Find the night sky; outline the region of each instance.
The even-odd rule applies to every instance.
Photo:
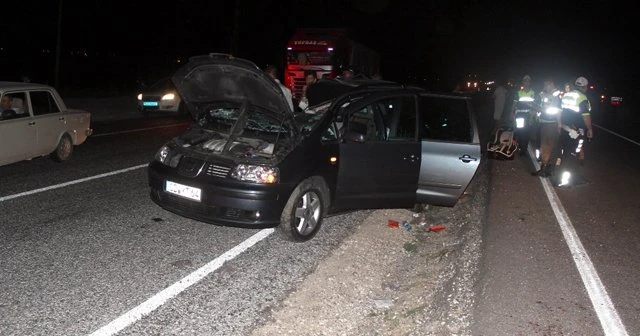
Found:
[[[635,60],[640,55],[636,40],[628,31],[632,29],[632,10],[621,3],[577,1],[425,1],[415,5],[405,1],[372,0],[260,1],[175,1],[171,3],[145,1],[63,0],[60,41],[61,51],[59,78],[61,86],[103,86],[129,88],[137,78],[151,80],[169,73],[189,56],[212,52],[232,52],[237,56],[250,59],[260,66],[272,63],[282,67],[286,42],[296,27],[342,27],[350,29],[356,38],[382,55],[382,75],[388,79],[406,81],[410,78],[435,78],[456,79],[471,74],[487,80],[499,75],[517,78],[529,73],[535,80],[550,76],[559,81],[583,75],[595,82],[621,86],[635,81],[639,73]],[[35,81],[53,83],[55,75],[55,60],[58,31],[59,0],[39,1],[27,0],[3,5],[0,23],[3,33],[0,42],[1,81],[28,75]]]

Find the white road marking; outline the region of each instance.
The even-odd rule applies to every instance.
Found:
[[[551,206],[580,275],[601,325],[606,336],[628,336],[626,329],[606,290],[606,289],[578,236],[566,211],[562,205],[560,200],[553,186],[548,178],[539,177]],[[530,144],[528,151],[536,171],[541,168],[535,157],[532,146]]]
[[[201,280],[208,275],[221,267],[224,263],[233,259],[260,241],[264,239],[274,232],[274,229],[263,229],[251,237],[241,243],[170,286],[156,294],[141,304],[125,313],[111,322],[90,334],[90,336],[102,336],[113,335],[136,322],[188,288]]]
[[[89,136],[92,137],[98,137],[116,135],[130,133],[146,131],[156,129],[175,127],[180,126],[189,125],[189,123],[182,123],[178,124],[175,124],[159,126],[144,128],[115,132],[103,133]]]
[[[56,189],[92,180],[110,176],[123,173],[130,171],[139,169],[147,167],[148,163],[119,170],[101,174],[84,178],[63,183],[46,187],[23,192],[16,194],[5,196],[0,197],[0,202],[2,202],[17,198],[39,193]]]
[[[628,138],[620,134],[603,127],[599,125],[595,124],[593,126],[597,127],[603,130],[619,137],[634,144],[638,146],[640,146],[640,143],[631,139]]]

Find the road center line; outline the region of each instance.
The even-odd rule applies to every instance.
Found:
[[[582,280],[601,325],[606,336],[628,336],[626,329],[606,290],[606,289],[579,238],[566,211],[562,205],[558,196],[549,179],[543,177],[539,177],[544,190],[570,251],[575,264],[578,270]],[[540,165],[535,158],[531,145],[528,150],[536,171],[540,169]]]
[[[2,202],[17,198],[39,193],[52,190],[57,189],[76,184],[92,180],[110,176],[123,173],[130,171],[139,169],[147,167],[149,163],[139,165],[119,170],[110,172],[88,177],[67,182],[59,184],[46,187],[23,192],[16,194],[0,197],[0,202]]]
[[[125,313],[106,325],[92,333],[88,336],[108,336],[113,335],[136,322],[188,288],[201,280],[208,275],[221,267],[224,263],[233,259],[255,244],[269,236],[275,229],[264,229],[249,238],[193,272],[165,289],[159,292],[141,304]]]
[[[122,131],[115,132],[103,133],[92,135],[89,137],[98,137],[116,135],[122,134],[139,132],[157,129],[175,127],[180,126],[189,125],[189,123],[181,123],[179,124],[175,124],[159,126],[144,128],[130,130]]]

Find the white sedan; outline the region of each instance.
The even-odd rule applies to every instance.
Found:
[[[69,159],[73,151],[74,146],[82,144],[92,134],[90,113],[82,110],[68,109],[59,94],[54,88],[47,85],[31,83],[11,82],[0,82],[0,98],[2,102],[0,109],[0,166],[31,159],[36,157],[50,155],[55,160],[60,162]]]

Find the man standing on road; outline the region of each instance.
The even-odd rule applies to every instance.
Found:
[[[502,125],[503,114],[504,112],[507,100],[507,90],[505,80],[501,78],[496,80],[496,87],[493,93],[494,106],[493,121],[493,129],[492,133],[497,132]]]
[[[309,105],[308,99],[306,94],[309,87],[317,82],[318,80],[317,72],[314,70],[307,70],[304,72],[305,78],[305,84],[303,88],[302,95],[299,104],[300,109],[304,111]]]
[[[514,113],[520,109],[524,110],[528,109],[529,111],[523,121],[524,125],[522,129],[518,130],[518,120],[516,119],[517,136],[519,148],[519,155],[522,156],[526,155],[532,130],[533,116],[535,112],[534,105],[536,93],[531,87],[531,78],[529,75],[525,75],[522,80],[522,87],[517,91],[514,103]]]
[[[561,143],[563,151],[562,164],[570,173],[576,175],[570,179],[575,185],[587,183],[589,181],[584,177],[583,170],[583,161],[584,157],[581,153],[584,149],[584,139],[591,141],[593,134],[591,118],[591,105],[586,93],[588,84],[588,80],[584,77],[578,77],[575,82],[575,89],[563,95],[562,100],[561,126],[563,131],[561,134]],[[560,181],[560,185],[566,185],[565,181]]]
[[[269,65],[265,68],[265,72],[278,84],[282,91],[292,112],[295,112],[292,98],[292,94],[291,90],[281,83],[277,77],[278,73],[277,69],[275,66]]]
[[[548,177],[552,175],[555,163],[551,162],[552,156],[557,143],[558,136],[561,130],[560,125],[561,108],[560,91],[556,88],[555,83],[551,80],[544,81],[544,89],[540,94],[541,109],[539,118],[540,136],[539,140],[540,146],[541,168],[533,174],[544,177]]]

